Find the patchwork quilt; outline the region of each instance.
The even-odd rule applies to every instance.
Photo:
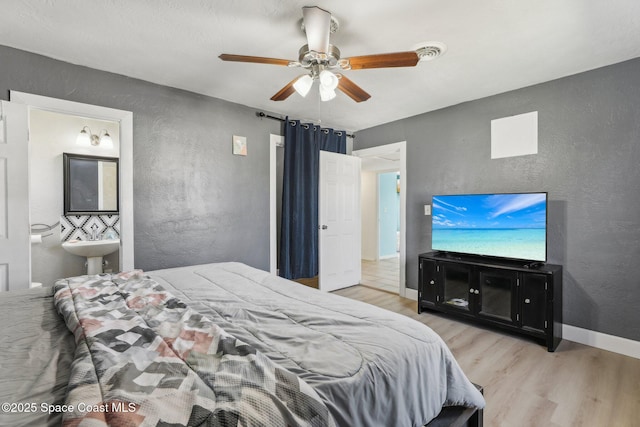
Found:
[[[57,281],[54,289],[56,307],[75,337],[77,346],[64,408],[58,408],[63,414],[63,426],[202,426],[231,427],[254,426],[306,426],[333,427],[335,423],[324,403],[310,386],[296,375],[274,363],[253,347],[232,336],[208,318],[191,308],[156,282],[139,271],[121,275],[85,276]]]

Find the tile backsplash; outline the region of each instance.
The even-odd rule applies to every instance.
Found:
[[[91,236],[93,225],[97,225],[97,235],[102,235],[112,229],[118,238],[120,238],[120,228],[119,215],[74,215],[72,216],[60,216],[61,238],[61,242],[72,240],[88,240],[88,236]]]

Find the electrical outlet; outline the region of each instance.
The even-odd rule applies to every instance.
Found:
[[[424,206],[424,215],[427,216],[431,215],[431,205],[427,205],[429,204],[425,205]]]

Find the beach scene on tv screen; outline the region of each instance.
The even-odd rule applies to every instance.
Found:
[[[459,195],[434,196],[432,200],[432,249],[451,252],[475,254],[538,261],[546,261],[546,193],[528,193],[522,194]]]

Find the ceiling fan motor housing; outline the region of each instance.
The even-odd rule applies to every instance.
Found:
[[[326,67],[333,67],[337,66],[340,59],[340,50],[335,46],[330,44],[329,47],[328,52],[317,52],[309,49],[308,45],[306,44],[299,49],[299,62],[302,67],[308,68],[315,64],[323,65]]]

